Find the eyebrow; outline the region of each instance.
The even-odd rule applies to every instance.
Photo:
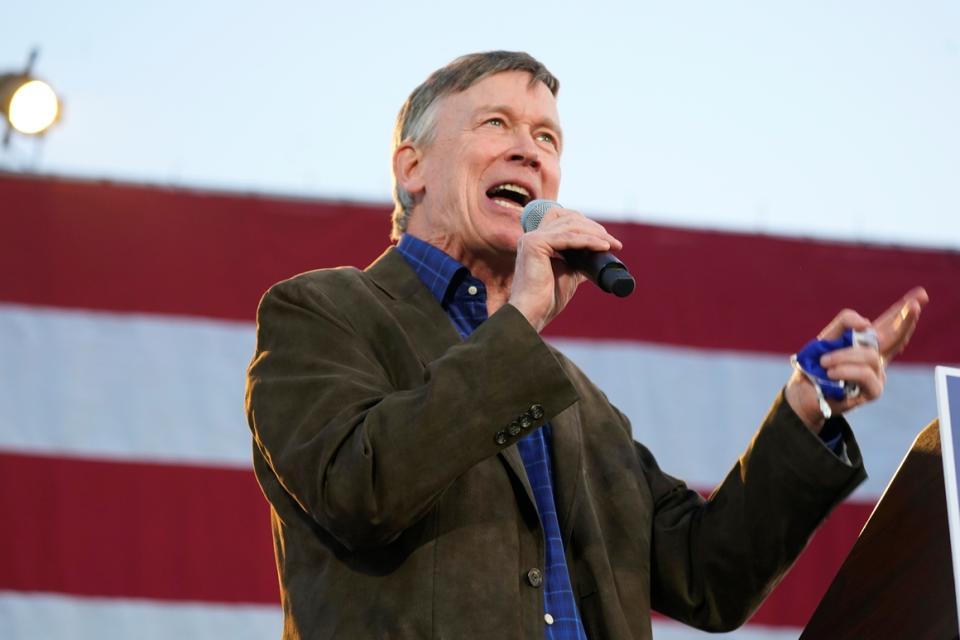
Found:
[[[514,114],[513,109],[506,105],[485,105],[478,107],[475,111],[475,116],[485,112],[499,112],[509,114]],[[563,132],[561,127],[558,122],[549,117],[537,121],[537,126],[544,126],[553,130],[556,134],[561,142],[563,138]]]

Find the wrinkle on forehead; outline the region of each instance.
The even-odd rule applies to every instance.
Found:
[[[481,101],[488,105],[502,105],[502,90],[494,89],[491,80],[512,76],[519,76],[532,77],[528,73],[521,71],[508,71],[488,76],[477,82],[465,90],[445,95],[439,98],[434,104],[441,103],[445,105],[465,100]],[[527,82],[524,77],[526,94],[531,95],[537,101],[546,98],[551,105],[551,111],[556,112],[556,97],[544,83],[540,81]],[[560,131],[558,119],[547,116],[550,121],[550,125]],[[509,106],[491,107],[485,108],[498,108],[507,109]],[[545,92],[545,96],[536,96],[540,92]],[[517,77],[517,82],[521,81],[521,77]]]

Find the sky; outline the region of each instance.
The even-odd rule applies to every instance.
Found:
[[[0,156],[0,169],[238,191],[388,203],[390,199],[390,142],[395,115],[410,91],[436,69],[462,53],[494,49],[526,50],[542,61],[560,80],[559,106],[565,141],[560,202],[595,218],[811,237],[960,249],[960,0],[759,2],[520,2],[516,3],[224,1],[220,0],[148,2],[33,0],[5,6],[0,72],[19,70],[33,45],[41,49],[34,72],[57,88],[66,104],[62,121],[41,142],[19,138]]]

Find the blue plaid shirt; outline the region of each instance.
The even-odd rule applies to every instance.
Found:
[[[519,440],[517,444],[537,504],[545,539],[544,597],[547,640],[587,640],[577,608],[566,563],[553,492],[553,473],[551,457],[552,439],[552,426],[548,423]],[[467,268],[437,248],[406,233],[399,241],[397,248],[421,280],[435,296],[452,321],[461,337],[466,338],[487,319],[485,284],[470,274]]]

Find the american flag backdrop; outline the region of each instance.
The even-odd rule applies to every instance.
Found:
[[[267,506],[254,480],[243,400],[245,370],[254,347],[254,313],[260,296],[271,283],[309,269],[347,264],[365,266],[387,246],[390,206],[213,192],[0,173],[0,638],[272,638],[280,634],[280,613]],[[817,333],[844,306],[874,317],[914,284],[926,285],[932,299],[909,350],[891,366],[885,398],[850,415],[871,478],[828,518],[792,571],[745,628],[731,635],[741,638],[795,638],[811,614],[916,433],[936,415],[932,365],[960,363],[960,252],[831,242],[620,223],[607,225],[626,245],[621,255],[639,281],[634,296],[620,301],[584,285],[571,307],[546,330],[547,337],[580,365],[633,421],[634,436],[654,450],[663,468],[706,493],[731,467],[789,373],[788,355]],[[655,620],[657,638],[695,638],[701,635],[659,617]]]

